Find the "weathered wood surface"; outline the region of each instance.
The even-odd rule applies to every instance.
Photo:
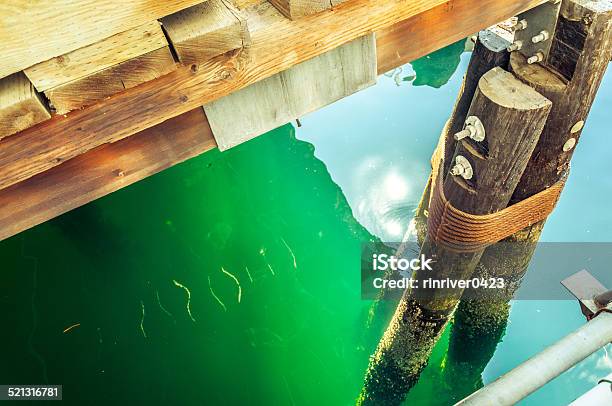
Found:
[[[469,108],[481,77],[487,72],[496,67],[507,69],[510,56],[506,49],[511,43],[490,30],[484,30],[478,33],[477,39],[460,92],[447,126],[448,135],[444,135],[445,140],[444,175],[449,171],[456,144],[453,135],[463,129]]]
[[[50,114],[46,107],[30,82],[23,73],[20,72],[1,79],[0,80],[0,139],[7,136],[18,132],[50,118]]]
[[[168,46],[167,41],[158,22],[154,20],[134,28],[112,36],[96,43],[34,65],[24,70],[25,74],[32,82],[38,91],[42,92],[88,76],[118,64],[159,49]]]
[[[269,0],[282,14],[291,19],[298,19],[330,8],[347,0]]]
[[[184,64],[197,64],[208,60],[223,53],[249,45],[251,41],[247,23],[238,10],[227,0],[209,0],[202,4],[191,7],[163,18],[162,22],[180,61]]]
[[[242,10],[252,6],[255,6],[263,3],[267,0],[232,0],[232,2],[238,9]]]
[[[0,156],[0,189],[17,183],[104,143],[116,141],[233,92],[373,31],[378,31],[403,21],[384,42],[387,50],[395,47],[415,58],[450,43],[466,32],[471,33],[483,28],[488,19],[501,20],[540,3],[544,0],[511,1],[507,0],[490,0],[486,2],[488,12],[485,18],[473,18],[473,9],[483,3],[475,0],[465,1],[449,9],[445,0],[423,0],[416,2],[396,1],[374,2],[366,0],[350,0],[333,11],[320,13],[294,21],[281,19],[252,33],[253,44],[247,51],[229,55],[223,55],[201,65],[195,71],[190,67],[182,67],[167,75],[123,92],[83,110],[70,113],[66,118],[58,117],[20,134],[24,142],[16,143],[4,142]],[[406,36],[418,27],[419,41],[405,41]],[[390,66],[400,62],[392,53]],[[377,55],[379,61],[386,56]]]
[[[29,67],[43,61],[56,57],[97,42],[114,35],[202,2],[202,0],[127,0],[119,2],[111,0],[59,0],[55,1],[41,0],[2,0],[0,4],[0,74],[0,78]]]
[[[110,67],[83,78],[61,85],[45,91],[51,105],[55,110],[57,114],[64,114],[93,104],[98,101],[111,96],[125,90],[155,79],[172,72],[177,67],[169,47],[165,46],[158,49]]]
[[[286,70],[206,105],[204,108],[220,150],[226,150],[313,111],[376,83],[376,58],[374,34],[369,34]]]
[[[20,232],[117,190],[211,149],[216,146],[203,111],[199,108],[167,121],[128,138],[112,144],[104,145],[12,187],[0,191],[0,241]]]
[[[589,112],[612,51],[611,31],[612,27],[611,17],[612,1],[603,1],[598,3],[572,0],[564,2],[549,61],[553,69],[536,64],[532,65],[527,64],[524,57],[517,53],[512,53],[510,66],[519,79],[533,86],[553,102],[553,106],[536,148],[512,198],[515,203],[522,200],[560,180],[565,174],[573,149],[564,152],[563,146],[580,131],[572,133],[572,129],[577,121],[585,120]],[[450,340],[447,361],[447,381],[460,397],[466,396],[483,386],[481,375],[492,356],[497,345],[501,340],[508,321],[511,300],[518,289],[526,272],[546,222],[541,221],[514,234],[501,242],[486,249],[475,272],[476,277],[503,277],[506,281],[506,288],[493,292],[484,300],[462,300],[455,314],[455,321]]]
[[[501,68],[495,68],[481,77],[468,114],[477,116],[481,119],[487,132],[488,152],[486,159],[474,152],[473,140],[463,140],[458,143],[454,156],[462,155],[469,160],[474,170],[474,178],[467,180],[449,173],[444,181],[444,193],[451,204],[458,209],[471,214],[486,214],[498,211],[506,207],[535,146],[551,107],[551,102]],[[391,405],[400,404],[408,391],[416,382],[462,294],[462,289],[421,289],[405,292],[391,321],[369,365],[359,404],[370,405]],[[474,270],[484,250],[467,253],[450,251],[434,241],[428,234],[421,250],[425,257],[433,259],[434,270],[417,271],[415,277],[421,284],[426,279],[468,279]]]
[[[529,66],[517,55],[512,54],[510,66],[517,76],[550,99],[553,103],[551,114],[535,152],[522,179],[517,188],[513,201],[521,200],[536,193],[556,183],[569,167],[569,163],[580,137],[584,125],[612,55],[612,0],[603,0],[598,2],[582,0],[569,0],[563,5],[549,60],[554,72],[546,69],[539,65]],[[557,74],[558,71],[568,81],[566,86]],[[572,143],[572,148],[564,150],[568,146]]]
[[[379,57],[379,73],[383,73],[430,53],[440,48],[437,44],[443,42],[450,44],[467,37],[479,31],[545,2],[541,1],[524,2],[516,1],[483,0],[478,2],[470,1],[460,1],[442,2],[434,7],[427,13],[394,24],[377,33],[377,50]]]

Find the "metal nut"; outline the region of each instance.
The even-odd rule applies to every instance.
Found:
[[[473,169],[469,161],[464,157],[458,154],[455,159],[455,165],[450,169],[450,174],[454,176],[460,176],[464,179],[468,180],[473,177]]]
[[[486,135],[485,129],[481,121],[478,117],[474,116],[469,116],[466,120],[464,129],[454,135],[454,139],[458,141],[465,138],[470,138],[477,142],[481,142],[485,139]]]

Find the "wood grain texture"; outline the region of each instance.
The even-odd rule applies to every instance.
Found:
[[[507,69],[510,56],[506,49],[510,42],[501,37],[494,32],[489,30],[484,30],[479,33],[457,100],[447,126],[446,125],[447,134],[444,135],[445,141],[444,174],[448,173],[456,145],[454,134],[462,130],[464,126],[468,111],[480,80],[483,75],[496,67]]]
[[[564,3],[549,59],[553,69],[549,69],[538,64],[529,67],[525,59],[513,54],[509,65],[519,78],[553,101],[553,107],[539,142],[513,197],[513,201],[520,201],[549,187],[562,178],[568,170],[575,148],[564,150],[565,143],[572,138],[576,146],[579,142],[583,127],[575,127],[578,122],[586,122],[592,105],[612,55],[612,1],[569,0]],[[573,52],[564,52],[570,48]],[[559,63],[562,58],[565,62]]]
[[[173,71],[176,67],[174,59],[168,46],[161,48],[113,66],[88,76],[45,91],[51,105],[55,109],[57,114],[64,114],[82,108],[127,89],[160,77]]]
[[[104,145],[17,185],[0,191],[0,241],[20,232],[154,174],[162,170],[212,149],[216,146],[202,109],[196,109],[146,130],[127,139],[111,144]]]
[[[116,34],[130,29],[199,3],[204,0],[125,0],[121,1],[109,0],[2,0],[0,4],[0,68],[0,78],[29,67],[40,62],[56,57],[97,42]]]
[[[118,64],[164,47],[168,45],[167,41],[158,22],[154,20],[137,27],[115,35],[94,44],[76,50],[35,65],[24,70],[25,74],[32,82],[38,91],[45,91],[88,76]]]
[[[406,34],[387,36],[385,48],[402,48],[406,54],[416,57],[449,44],[465,32],[472,33],[482,29],[489,19],[502,20],[542,2],[542,0],[485,0],[488,12],[485,18],[472,18],[474,8],[482,5],[481,1],[471,0],[461,1],[461,5],[468,3],[470,7],[459,6],[448,8],[446,0],[423,0],[412,2],[397,0],[381,2],[366,0],[352,0],[342,4],[333,10],[291,21],[283,18],[267,20],[267,24],[256,30],[249,19],[253,41],[252,46],[239,52],[222,55],[200,65],[195,70],[187,66],[179,68],[170,74],[115,95],[83,110],[72,112],[66,117],[56,117],[40,125],[22,132],[20,142],[10,142],[10,138],[0,146],[0,189],[21,181],[102,144],[119,140],[266,78],[368,33],[378,31],[402,21],[413,30],[417,28],[423,32],[418,35],[419,41],[406,41]],[[392,66],[399,61],[393,54],[377,55],[380,70],[381,61],[387,66]],[[260,10],[248,18],[265,15]],[[385,57],[391,57],[392,63],[384,62]],[[272,7],[265,2],[261,7]]]
[[[291,19],[298,19],[330,8],[333,6],[332,1],[328,0],[269,0],[271,4],[275,6],[282,14]],[[337,1],[335,2],[339,3],[342,1]]]
[[[443,42],[449,44],[467,37],[480,30],[491,26],[545,2],[545,0],[527,1],[485,0],[479,2],[451,0],[447,2],[441,2],[426,13],[396,23],[377,32],[377,50],[379,57],[378,69],[381,74],[434,51],[440,48],[439,44]]]
[[[242,48],[251,42],[247,24],[245,20],[237,9],[227,0],[209,0],[202,4],[197,5],[173,14],[162,19],[163,25],[177,54],[180,61],[184,64],[197,64],[232,50]]]
[[[291,121],[299,117],[374,84],[376,80],[376,56],[374,34],[369,34],[312,59],[304,62],[206,105],[204,107],[220,151],[226,150]]]
[[[231,0],[234,5],[234,6],[241,10],[245,9],[249,7],[258,5],[265,2],[267,0]]]
[[[20,72],[1,79],[0,80],[0,139],[23,130],[52,117],[32,85],[22,72]]]

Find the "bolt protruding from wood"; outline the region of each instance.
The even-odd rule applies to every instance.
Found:
[[[458,154],[455,159],[455,165],[450,169],[450,174],[454,176],[460,176],[464,179],[468,180],[473,177],[473,169],[469,161],[464,157]]]
[[[518,40],[516,41],[515,41],[510,45],[507,47],[507,51],[510,52],[512,52],[517,51],[521,49],[523,44],[522,41]]]
[[[471,116],[466,119],[465,128],[454,135],[454,139],[457,141],[461,140],[465,138],[470,138],[477,142],[480,142],[484,140],[486,135],[484,127],[482,123],[478,117],[474,116]]]
[[[546,41],[547,40],[550,38],[550,35],[548,31],[544,30],[538,34],[533,37],[532,36],[532,41],[534,44]]]
[[[473,127],[469,126],[464,129],[463,130],[458,132],[454,135],[454,139],[458,141],[465,138],[469,137],[471,138],[475,134],[475,130]]]
[[[528,26],[528,24],[527,20],[523,19],[518,21],[510,28],[514,31],[518,31],[526,29]]]
[[[544,54],[541,52],[537,52],[537,53],[529,58],[528,58],[527,62],[528,64],[532,64],[536,63],[541,62],[544,60]]]

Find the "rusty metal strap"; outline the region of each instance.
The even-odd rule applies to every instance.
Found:
[[[458,252],[475,252],[506,238],[521,230],[547,218],[550,213],[554,210],[564,186],[567,176],[552,186],[526,199],[495,213],[484,215],[475,215],[464,212],[454,207],[445,197],[443,187],[443,177],[438,175],[441,167],[444,154],[439,145],[432,159],[433,167],[431,183],[431,197],[429,206],[428,225],[428,235],[430,239],[448,249]]]

